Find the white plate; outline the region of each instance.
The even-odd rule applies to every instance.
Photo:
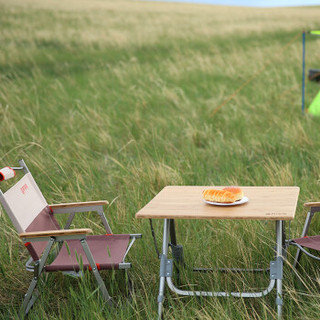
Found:
[[[243,197],[242,199],[237,201],[233,203],[229,203],[213,202],[204,200],[202,200],[208,204],[219,206],[231,206],[240,205],[245,203],[248,202],[249,199],[247,197]]]

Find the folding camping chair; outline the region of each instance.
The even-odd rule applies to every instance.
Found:
[[[111,270],[123,269],[126,273],[132,264],[125,261],[126,256],[136,239],[141,238],[141,234],[113,234],[104,213],[103,206],[109,203],[105,201],[98,201],[62,204],[48,205],[40,190],[23,160],[19,160],[20,167],[6,167],[0,171],[0,181],[15,176],[15,170],[23,170],[24,174],[20,180],[4,193],[0,189],[0,201],[29,252],[31,256],[26,265],[28,271],[33,271],[34,275],[26,294],[21,309],[21,315],[27,314],[37,298],[36,287],[42,272],[64,271],[62,272],[75,275],[81,275],[83,270],[89,270],[93,272],[104,299],[111,305],[112,300],[98,271],[107,269]],[[86,236],[92,229],[69,229],[74,217],[77,212],[97,212],[101,219],[106,231],[105,235],[96,235]],[[63,213],[70,213],[65,228],[61,229],[54,215]],[[55,243],[60,244],[60,248],[52,263],[47,263],[48,256]],[[130,290],[131,284],[127,274],[128,285]]]
[[[304,204],[304,206],[309,208],[301,236],[300,238],[289,240],[289,244],[298,247],[297,252],[293,263],[293,267],[297,269],[298,267],[301,256],[301,252],[305,253],[310,257],[320,261],[320,257],[314,255],[306,249],[312,249],[320,252],[320,235],[314,236],[307,236],[311,221],[313,217],[316,212],[320,212],[320,202],[309,202]]]

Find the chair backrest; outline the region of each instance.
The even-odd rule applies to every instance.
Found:
[[[4,193],[0,192],[0,201],[6,211],[14,226],[19,233],[24,232],[54,230],[60,229],[58,222],[54,218],[52,212],[30,172],[27,169],[25,175],[14,185]],[[27,248],[34,260],[38,260],[42,253],[46,245],[46,242],[37,242],[32,244],[28,244]]]
[[[7,191],[3,195],[2,203],[8,214],[13,224],[18,232],[25,232],[32,222],[43,209],[48,205],[45,199],[40,191],[31,174],[32,173],[27,173],[12,187]]]

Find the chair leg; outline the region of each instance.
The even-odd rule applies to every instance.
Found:
[[[103,297],[109,306],[112,306],[112,299],[109,294],[98,270],[93,257],[89,247],[85,239],[83,239],[80,241],[84,251],[92,269],[94,275],[97,281],[99,287],[103,296]]]
[[[34,291],[37,285],[41,275],[43,271],[44,266],[46,262],[50,251],[55,241],[55,240],[52,236],[48,242],[46,247],[40,260],[35,261],[33,270],[34,274],[34,276],[28,289],[23,302],[22,306],[20,310],[20,316],[26,316],[29,311],[38,297],[38,294],[34,295],[33,294]]]
[[[34,293],[29,301],[29,302],[26,309],[25,314],[28,314],[30,310],[33,306],[35,302],[39,296],[40,295],[38,291],[37,290],[36,288],[34,291]]]
[[[26,315],[27,315],[33,305],[39,294],[32,295],[36,287],[38,282],[38,278],[36,277],[34,277],[31,282],[31,284],[30,284],[26,294],[22,305],[20,311],[20,317],[22,317],[22,318]]]
[[[311,222],[311,220],[315,212],[309,211],[307,215],[303,229],[301,236],[301,238],[306,236]],[[297,251],[293,264],[293,266],[296,270],[298,267],[301,256],[301,249],[299,248],[298,247]]]
[[[112,306],[113,302],[112,299],[109,294],[106,288],[104,281],[103,281],[99,272],[96,268],[94,271],[93,269],[93,273],[96,279],[101,292],[105,300],[109,306]]]
[[[132,300],[134,291],[133,284],[133,282],[131,278],[130,277],[129,270],[127,269],[125,269],[125,274],[127,285],[128,293],[128,297],[130,301]]]

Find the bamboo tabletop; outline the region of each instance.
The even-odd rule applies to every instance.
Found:
[[[216,186],[212,187],[208,186],[168,186],[163,189],[144,207],[136,214],[136,218],[169,219],[242,219],[265,220],[290,220],[294,219],[300,188],[295,186],[285,187],[271,187],[267,186],[255,187],[241,187],[244,193],[244,196],[248,198],[248,202],[240,205],[230,206],[217,206],[205,203],[202,195],[202,191],[207,188],[222,189],[224,186]]]

